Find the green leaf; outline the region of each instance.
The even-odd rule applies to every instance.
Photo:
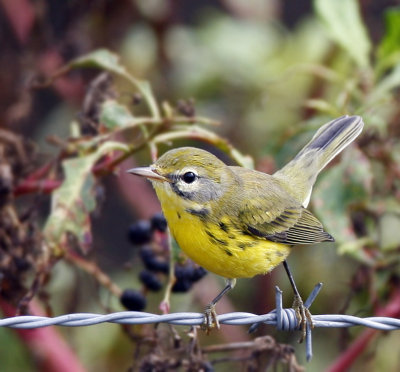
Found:
[[[365,237],[358,239],[344,242],[337,247],[338,254],[344,255],[345,254],[352,257],[356,260],[365,264],[371,266],[376,262],[368,255],[364,249],[365,246],[370,245],[374,243],[369,237]]]
[[[70,68],[93,67],[103,69],[119,76],[127,80],[140,91],[152,114],[155,119],[160,119],[160,114],[158,106],[153,94],[150,84],[146,81],[141,80],[136,78],[127,72],[126,68],[121,64],[118,55],[105,49],[100,49],[71,61],[67,66]]]
[[[371,42],[367,34],[367,32],[361,17],[357,0],[314,0],[314,4],[316,12],[323,22],[327,30],[331,36],[340,46],[344,48],[354,61],[361,67],[368,67],[370,64],[369,56],[371,49]]]
[[[381,100],[385,98],[392,90],[400,86],[400,62],[388,75],[379,82],[373,90],[368,98],[368,102],[373,102],[377,100]]]
[[[126,74],[126,70],[124,66],[120,64],[119,56],[105,49],[99,49],[77,58],[70,62],[69,65],[72,68],[93,67],[100,68],[119,75],[123,75]]]
[[[231,157],[241,166],[246,168],[253,169],[255,168],[254,160],[251,156],[243,154],[233,147],[232,146],[230,153]]]
[[[385,11],[385,34],[378,48],[378,55],[379,59],[384,60],[391,59],[392,55],[397,55],[399,57],[400,51],[400,7],[392,8]],[[398,62],[399,58],[395,58]]]
[[[393,213],[384,213],[379,220],[379,228],[380,232],[379,237],[379,244],[381,249],[385,251],[396,250],[399,248],[400,243],[400,215]]]
[[[92,173],[92,166],[105,154],[113,150],[129,151],[129,147],[121,143],[111,141],[101,145],[95,153],[79,158],[68,159],[63,162],[63,166],[65,178],[60,188],[53,192],[52,199],[51,213],[46,222],[43,232],[46,245],[55,256],[60,255],[68,244],[68,234],[73,234],[77,239],[83,251],[87,251],[91,244],[91,230],[90,213],[95,209],[96,203],[94,188],[96,182],[95,177]]]
[[[212,144],[232,157],[239,165],[250,169],[254,169],[254,160],[249,156],[242,154],[236,149],[226,140],[211,131],[196,125],[184,126],[186,125],[180,125],[175,128],[172,127],[168,132],[163,132],[153,137],[151,141],[153,145],[161,143],[167,143],[171,141],[183,138],[186,139],[192,139],[204,141]]]
[[[134,123],[135,119],[130,112],[127,107],[121,104],[114,100],[108,100],[103,103],[101,108],[100,119],[101,123],[105,125],[109,129],[122,128],[130,125]]]
[[[351,205],[365,202],[369,198],[372,188],[372,173],[369,161],[358,149],[352,147],[351,151],[346,151],[343,155],[341,163],[323,172],[322,178],[315,189],[312,199],[315,213],[321,220],[325,228],[335,239],[339,243],[345,243],[356,238],[352,226],[349,214]]]
[[[308,99],[305,103],[305,107],[313,109],[319,112],[320,113],[327,114],[333,117],[341,115],[340,114],[340,113],[336,107],[334,105],[327,101],[323,99]]]

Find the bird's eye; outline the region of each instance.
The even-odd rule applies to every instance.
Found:
[[[182,179],[185,183],[189,184],[194,182],[196,180],[197,176],[194,172],[188,171],[190,172],[187,172],[182,175]]]

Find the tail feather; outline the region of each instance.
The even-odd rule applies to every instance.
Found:
[[[361,117],[357,116],[342,116],[327,123],[318,130],[310,141],[296,156],[296,157],[280,170],[275,173],[274,177],[283,182],[291,193],[294,196],[306,207],[308,204],[313,186],[320,171],[339,153],[352,142],[362,131],[364,124]]]

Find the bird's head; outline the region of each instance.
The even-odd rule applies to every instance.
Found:
[[[155,163],[148,167],[135,168],[128,170],[129,173],[145,177],[151,180],[157,192],[161,189],[167,194],[173,193],[181,198],[199,203],[203,203],[220,198],[226,189],[232,183],[234,176],[227,165],[212,154],[204,150],[190,147],[185,147],[171,150],[162,155]]]

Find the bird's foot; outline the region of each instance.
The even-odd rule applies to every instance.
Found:
[[[299,295],[295,295],[294,301],[292,307],[295,311],[296,316],[299,323],[299,329],[301,330],[302,334],[299,340],[299,344],[303,342],[306,336],[307,322],[313,329],[314,325],[312,319],[311,314],[308,308],[304,306],[304,305],[303,301]]]
[[[220,327],[215,308],[215,304],[212,303],[208,305],[207,306],[204,313],[204,321],[200,328],[208,334],[209,334],[213,328],[219,329]]]

